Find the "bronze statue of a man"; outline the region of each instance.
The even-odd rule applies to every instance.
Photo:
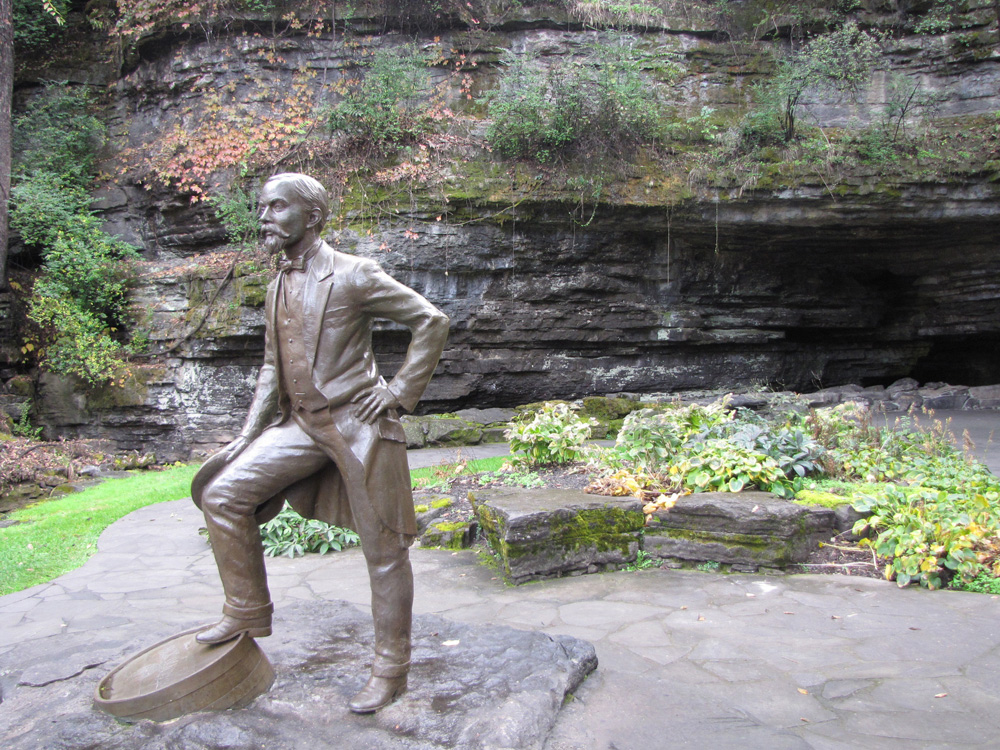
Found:
[[[222,643],[245,632],[254,637],[270,635],[272,608],[266,577],[259,525],[274,517],[286,498],[301,515],[357,530],[370,575],[375,636],[375,655],[370,680],[348,705],[353,712],[366,713],[380,709],[405,690],[409,665],[413,580],[408,554],[416,529],[404,434],[397,409],[412,410],[429,382],[447,339],[449,319],[420,295],[391,278],[374,262],[335,251],[319,237],[329,213],[327,191],[313,177],[288,173],[270,177],[260,194],[261,230],[266,249],[284,253],[278,277],[269,285],[266,301],[265,357],[249,413],[240,436],[203,466],[193,481],[192,496],[203,512],[226,597],[221,620],[195,637],[204,644]],[[405,360],[390,383],[380,378],[371,345],[372,320],[385,318],[408,327],[412,336]]]

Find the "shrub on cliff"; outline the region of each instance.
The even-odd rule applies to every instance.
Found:
[[[36,355],[41,366],[53,372],[76,375],[92,384],[112,382],[125,375],[123,332],[127,319],[127,290],[132,278],[127,260],[135,255],[134,249],[102,232],[99,220],[90,213],[88,189],[92,180],[97,152],[104,140],[104,126],[93,116],[86,91],[54,85],[33,103],[14,125],[15,166],[13,175],[11,224],[25,243],[41,251],[43,263],[28,302],[28,317],[35,325],[23,348]]]
[[[12,9],[13,34],[16,53],[18,56],[31,52],[39,52],[48,44],[55,40],[62,32],[62,25],[59,20],[64,18],[70,7],[69,0],[13,0]]]
[[[873,70],[879,62],[881,54],[881,38],[877,35],[860,29],[856,23],[848,22],[835,31],[816,36],[796,51],[778,60],[776,72],[772,78],[754,89],[754,106],[744,120],[741,129],[742,138],[749,143],[761,143],[778,140],[789,141],[795,136],[800,104],[807,91],[830,92],[853,97],[868,84]]]
[[[572,149],[587,152],[624,151],[641,143],[655,141],[660,135],[659,99],[656,88],[642,76],[643,59],[625,39],[615,44],[592,46],[586,59],[563,61],[547,68],[531,57],[509,55],[504,60],[505,69],[497,89],[486,97],[490,122],[486,136],[492,148],[503,156],[549,162]]]
[[[430,121],[431,113],[426,97],[430,89],[430,82],[426,59],[411,45],[395,49],[378,50],[361,66],[366,69],[363,77],[347,81],[344,99],[330,110],[329,124],[332,131],[342,133],[368,148],[383,151],[417,138],[426,131]]]

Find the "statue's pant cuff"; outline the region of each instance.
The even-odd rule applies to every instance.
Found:
[[[227,601],[223,606],[223,613],[237,619],[245,620],[271,616],[274,610],[273,604],[269,602],[267,604],[252,606],[240,606],[232,604]]]
[[[376,656],[372,669],[372,675],[376,677],[389,678],[397,678],[404,677],[408,674],[410,666],[410,662],[398,663],[393,663],[382,657]]]

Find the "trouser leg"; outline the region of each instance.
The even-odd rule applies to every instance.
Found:
[[[413,577],[409,557],[408,538],[383,528],[378,535],[378,543],[368,545],[376,547],[373,553],[365,550],[370,578],[372,594],[372,608],[375,636],[375,655],[372,671],[373,676],[392,678],[405,676],[409,669],[411,645],[411,630],[413,595]]]
[[[338,448],[330,440],[335,437],[344,440],[350,451],[349,463],[337,464],[355,490],[350,496],[351,511],[367,563],[372,594],[372,610],[375,633],[375,655],[372,674],[376,677],[392,678],[405,677],[409,669],[413,594],[413,579],[408,550],[414,537],[391,530],[375,510],[375,498],[368,495],[367,474],[387,472],[402,474],[404,483],[409,479],[404,444],[383,439],[377,426],[362,423],[353,417],[352,407],[348,406],[334,412],[311,415],[310,432],[320,445],[325,443],[333,456]],[[400,497],[400,502],[413,502],[411,497]]]
[[[225,594],[224,613],[242,619],[247,619],[267,614],[273,611],[267,584],[260,530],[252,515],[247,516],[234,511],[232,503],[227,503],[225,498],[210,498],[217,503],[217,510],[205,514],[208,533]],[[210,499],[206,494],[206,502],[202,505],[208,505]]]
[[[214,478],[203,494],[202,506],[210,539],[226,598],[224,613],[244,620],[269,614],[273,609],[267,584],[260,530],[254,515],[258,506],[294,482],[311,474],[328,462],[328,456],[292,421],[284,425],[266,430]]]

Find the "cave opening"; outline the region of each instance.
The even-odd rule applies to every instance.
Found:
[[[935,340],[929,352],[915,363],[910,376],[922,383],[931,382],[941,382],[972,387],[1000,383],[1000,332],[990,332]]]

